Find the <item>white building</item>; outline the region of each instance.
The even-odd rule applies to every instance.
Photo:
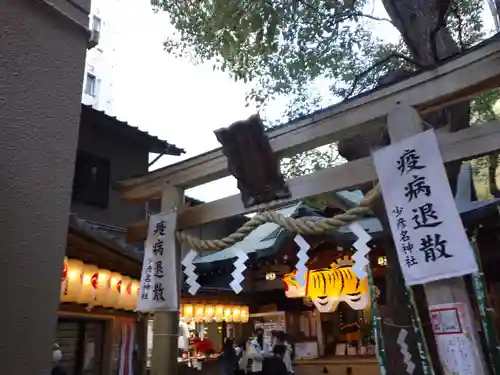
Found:
[[[90,23],[89,27],[92,31],[92,43],[96,45],[87,51],[85,74],[83,82],[82,103],[90,105],[96,109],[105,112],[109,115],[114,115],[114,88],[115,86],[118,57],[119,41],[121,39],[116,37],[120,32],[123,17],[120,16],[119,8],[127,5],[127,1],[111,0],[93,0],[91,4]]]
[[[87,51],[85,75],[83,83],[82,103],[92,106],[96,109],[136,125],[148,120],[144,118],[152,105],[149,93],[152,87],[158,86],[156,74],[158,67],[157,61],[167,56],[163,49],[163,43],[165,36],[165,25],[162,21],[164,17],[155,17],[150,0],[92,0],[89,27],[92,31],[94,47]]]

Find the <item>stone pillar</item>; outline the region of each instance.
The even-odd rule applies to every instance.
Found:
[[[2,296],[0,306],[0,368],[12,374],[25,375],[50,374],[53,341],[60,290],[61,273],[68,229],[68,218],[79,123],[81,94],[87,44],[89,37],[87,28],[90,0],[2,0],[0,4],[0,143],[0,276]]]

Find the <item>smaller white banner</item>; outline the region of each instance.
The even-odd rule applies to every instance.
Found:
[[[450,303],[430,306],[430,315],[436,342],[440,358],[446,374],[467,375],[474,375],[485,374],[482,364],[481,356],[472,338],[474,328],[465,303]]]
[[[150,216],[147,239],[145,245],[144,256],[138,301],[137,306],[137,311],[146,312],[169,311],[179,311],[179,302],[177,276],[178,267],[181,267],[177,258],[175,246],[175,234],[177,213],[174,211]]]
[[[464,230],[449,184],[434,130],[429,130],[386,147],[373,153],[374,162],[380,183],[394,241],[397,248],[400,265],[407,285],[423,284],[442,279],[457,277],[478,271],[477,263]]]

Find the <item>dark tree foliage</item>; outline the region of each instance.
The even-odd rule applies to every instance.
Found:
[[[179,56],[188,56],[195,62],[212,62],[215,68],[229,72],[236,80],[251,81],[251,88],[247,100],[256,103],[263,112],[278,97],[286,97],[287,103],[280,120],[270,119],[269,126],[285,122],[345,98],[351,97],[375,86],[380,78],[389,72],[402,68],[412,71],[423,65],[416,60],[402,37],[397,44],[386,43],[374,37],[371,30],[380,23],[397,24],[399,20],[381,19],[371,15],[371,3],[366,0],[159,0],[152,0],[153,6],[168,13],[170,21],[177,31],[165,43],[166,51]],[[486,34],[482,24],[481,13],[483,2],[479,0],[457,0],[452,2],[447,13],[447,28],[461,50],[483,39]],[[294,164],[293,160],[299,160],[306,174],[311,171],[311,161],[317,159],[318,150],[307,152],[291,160],[286,160],[283,166],[284,172],[287,176],[297,175],[298,164]],[[329,158],[327,162],[317,163],[319,168],[344,161],[337,155],[330,152],[323,155],[322,159]],[[417,9],[421,19],[430,24],[430,29],[436,28],[435,15],[426,17],[421,10]],[[329,85],[331,94],[326,97],[315,89],[319,81],[322,86]],[[490,95],[488,101],[477,109],[489,108],[498,97]],[[433,10],[442,3],[436,1],[427,1],[430,5],[425,11]],[[407,0],[394,3],[409,4],[422,2]],[[389,7],[394,1],[388,0]]]

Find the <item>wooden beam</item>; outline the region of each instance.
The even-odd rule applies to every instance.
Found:
[[[468,53],[448,62],[433,70],[427,71],[390,86],[333,106],[303,118],[273,129],[267,132],[273,149],[280,157],[285,157],[335,141],[357,133],[384,126],[387,113],[398,103],[416,107],[422,113],[432,111],[454,102],[466,100],[481,92],[498,87],[500,83],[500,41],[495,39]],[[217,149],[173,165],[152,172],[147,175],[116,183],[116,187],[125,201],[137,202],[159,197],[163,186],[167,183],[187,189],[228,176],[227,161],[221,150]]]
[[[229,217],[277,207],[314,196],[323,193],[344,190],[361,186],[368,183],[373,182],[377,179],[371,157],[369,157],[322,170],[308,175],[295,178],[287,181],[292,193],[292,198],[274,203],[253,207],[248,209],[244,208],[239,195],[235,195],[197,206],[187,208],[179,213],[178,228],[183,229],[200,225]],[[493,121],[452,133],[437,133],[444,161],[448,162],[456,160],[466,160],[500,150],[500,121]],[[134,224],[128,228],[128,236],[132,243],[145,239],[147,228],[147,223],[144,221]]]

